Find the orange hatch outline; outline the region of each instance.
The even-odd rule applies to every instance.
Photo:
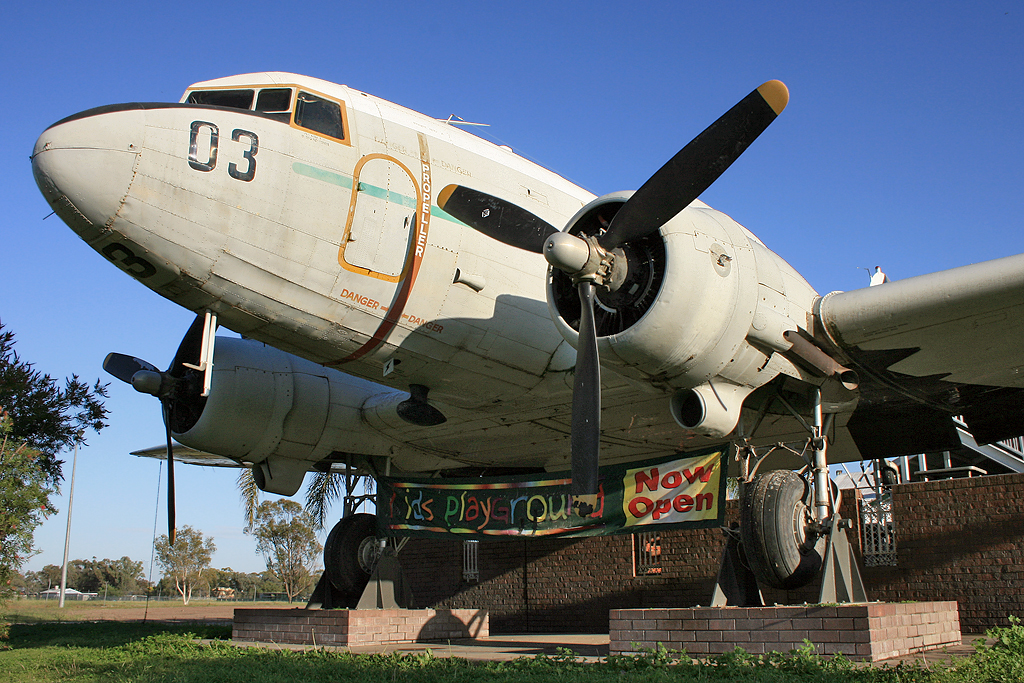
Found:
[[[430,209],[433,196],[431,188],[432,172],[426,138],[422,134],[418,134],[420,150],[421,173],[419,182],[415,184],[418,202],[414,237],[409,250],[407,275],[401,282],[387,313],[374,333],[360,348],[342,359],[322,363],[326,366],[334,366],[358,360],[378,347],[397,325],[401,318],[418,275],[425,249],[430,219]],[[353,195],[356,187],[354,183]]]
[[[416,192],[417,219],[415,229],[411,232],[415,238],[419,229],[418,215],[422,205],[422,188],[417,182],[416,177],[406,165],[396,158],[386,154],[375,153],[362,156],[354,167],[349,211],[338,252],[338,263],[345,269],[352,272],[390,282],[398,282],[407,276],[413,260],[407,256],[401,272],[396,276],[389,275],[347,262],[344,255],[348,245],[358,197],[359,176],[364,165],[371,160],[379,159],[392,162],[401,168],[407,175],[411,181]],[[414,238],[410,245],[410,253],[414,251],[413,246],[417,243]]]

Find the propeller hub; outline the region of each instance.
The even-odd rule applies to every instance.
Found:
[[[550,236],[544,244],[543,251],[545,258],[552,267],[572,275],[584,272],[591,263],[593,251],[590,244],[584,239],[565,232],[559,232]],[[595,266],[600,263],[600,259],[596,259]]]
[[[559,232],[548,237],[544,244],[543,251],[545,258],[552,267],[564,272],[572,278],[574,285],[587,280],[606,290],[615,291],[625,278],[624,258],[616,258],[624,255],[619,248],[613,251],[602,248],[595,236],[571,234],[567,232]]]
[[[163,378],[161,373],[148,370],[138,370],[131,378],[130,382],[135,390],[139,392],[159,397],[161,388],[163,384]]]

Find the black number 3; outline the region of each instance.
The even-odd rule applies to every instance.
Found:
[[[228,166],[228,171],[230,176],[236,179],[248,182],[254,179],[256,168],[256,161],[255,156],[258,151],[258,139],[257,135],[251,132],[238,129],[232,130],[232,141],[240,142],[243,136],[248,138],[250,145],[249,149],[243,153],[243,157],[248,161],[248,168],[243,172],[239,172],[236,164],[232,162]]]
[[[136,278],[143,279],[153,276],[157,272],[154,266],[143,258],[138,256],[130,249],[126,246],[118,243],[111,243],[104,247],[101,251],[108,259],[117,263],[127,272]]]

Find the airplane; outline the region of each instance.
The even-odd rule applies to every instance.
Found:
[[[100,107],[69,116],[44,130],[30,158],[36,182],[52,209],[88,244],[133,279],[198,315],[167,371],[131,355],[110,353],[105,370],[160,400],[166,423],[170,534],[174,538],[172,437],[190,449],[189,462],[249,467],[261,490],[293,496],[309,471],[467,475],[571,471],[575,513],[587,517],[599,486],[598,466],[728,445],[730,473],[741,480],[741,541],[758,581],[785,589],[806,584],[817,575],[836,513],[827,464],[945,450],[958,443],[953,417],[964,420],[980,444],[1019,435],[1024,414],[1022,331],[1024,299],[1024,254],[823,297],[751,232],[698,198],[786,108],[790,93],[779,80],[763,83],[678,152],[635,191],[595,196],[546,169],[462,129],[351,88],[296,74],[268,71],[191,84],[178,103],[138,102]],[[327,538],[324,569],[337,590],[351,592],[367,582],[376,530],[365,515],[345,515]],[[221,325],[242,338],[216,336]]]

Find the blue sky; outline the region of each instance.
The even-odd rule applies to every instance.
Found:
[[[128,352],[166,366],[193,315],[162,299],[109,265],[54,216],[33,183],[28,157],[37,136],[52,122],[88,107],[130,101],[175,101],[192,82],[239,73],[269,70],[293,71],[349,85],[434,116],[491,123],[485,133],[597,194],[635,188],[691,138],[761,82],[777,77],[791,88],[790,108],[702,198],[745,225],[798,269],[820,293],[866,286],[868,266],[880,265],[894,279],[1023,252],[1024,174],[1024,5],[1014,2],[634,2],[626,9],[622,2],[310,2],[299,4],[256,2],[96,2],[41,9],[24,2],[5,9],[6,39],[0,43],[3,134],[0,138],[0,196],[5,217],[2,225],[0,321],[17,334],[20,355],[51,375],[110,379],[111,425],[79,452],[71,557],[131,557],[149,564],[159,463],[130,456],[128,451],[162,441],[159,404],[104,375],[99,365],[108,351]],[[178,523],[199,527],[219,545],[213,564],[252,572],[265,567],[241,529],[243,518],[233,471],[177,467]],[[61,561],[67,505],[58,497],[60,512],[40,528],[30,570]]]

